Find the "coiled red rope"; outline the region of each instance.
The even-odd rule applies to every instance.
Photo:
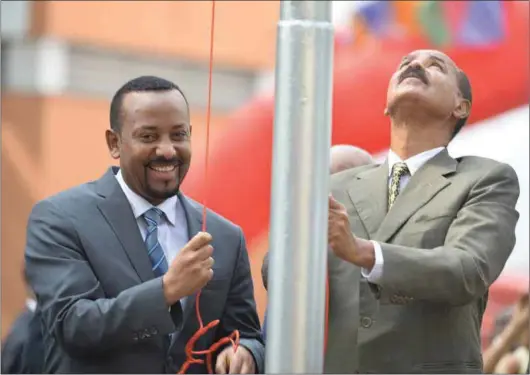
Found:
[[[200,301],[201,291],[199,291],[196,298],[195,305],[196,316],[199,323],[199,328],[195,334],[189,340],[185,347],[186,360],[181,367],[178,374],[185,374],[192,364],[206,364],[209,375],[214,373],[213,361],[213,357],[217,350],[230,342],[232,345],[235,352],[239,345],[239,331],[236,330],[226,337],[222,338],[210,346],[208,349],[199,351],[194,350],[195,345],[199,338],[218,325],[221,321],[215,320],[209,323],[205,327],[200,311]],[[211,6],[210,46],[209,57],[209,69],[208,92],[207,108],[206,131],[205,165],[204,176],[205,187],[209,186],[207,181],[208,175],[210,126],[211,118],[212,78],[213,74],[214,29],[215,23],[215,6],[216,0],[211,0]],[[206,195],[206,190],[203,199],[202,226],[202,231],[206,233]],[[204,357],[206,358],[198,358],[198,356]]]

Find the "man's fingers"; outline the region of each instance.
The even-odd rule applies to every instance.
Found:
[[[196,250],[194,256],[197,258],[194,258],[200,261],[204,261],[211,257],[213,253],[213,248],[210,244]]]
[[[211,269],[213,266],[215,262],[213,258],[211,257],[210,257],[203,261],[203,266],[208,269]]]
[[[240,374],[254,374],[255,372],[254,366],[253,363],[249,363],[248,361],[245,361],[242,366]]]
[[[228,364],[228,354],[227,350],[223,350],[217,358],[215,370],[217,375],[218,374],[227,374],[229,369]]]
[[[328,200],[329,208],[332,209],[341,209],[342,207],[342,206],[339,202],[335,200],[333,196],[330,193]]]
[[[185,249],[188,250],[194,251],[202,248],[207,245],[209,245],[212,240],[212,236],[209,233],[205,232],[198,232],[186,245],[183,250]]]
[[[231,355],[230,361],[229,374],[239,374],[243,373],[241,372],[243,364],[243,360],[244,356],[236,354],[238,353],[236,352],[232,357]]]

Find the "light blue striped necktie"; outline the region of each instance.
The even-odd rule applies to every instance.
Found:
[[[147,225],[147,234],[145,240],[146,246],[148,250],[148,254],[152,264],[152,269],[156,277],[164,275],[168,269],[167,261],[162,248],[158,240],[158,226],[162,219],[164,214],[160,209],[153,207],[144,213],[143,215]]]

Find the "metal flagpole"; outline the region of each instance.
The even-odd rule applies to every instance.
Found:
[[[281,1],[281,14],[278,26],[275,90],[275,108],[270,236],[270,261],[268,326],[266,352],[266,373],[319,373],[323,372],[325,303],[325,286],[327,251],[327,230],[329,179],[329,151],[331,140],[332,73],[333,61],[333,26],[331,20],[331,1]]]

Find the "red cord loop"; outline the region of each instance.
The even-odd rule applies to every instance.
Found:
[[[178,374],[185,374],[192,364],[206,364],[209,375],[214,373],[213,363],[213,356],[216,351],[226,344],[231,343],[235,352],[239,345],[239,331],[236,330],[226,337],[222,338],[213,344],[207,350],[198,351],[194,350],[195,345],[199,338],[218,325],[220,321],[215,320],[204,326],[200,310],[200,302],[201,290],[197,294],[195,307],[197,319],[199,323],[199,328],[195,334],[189,340],[185,347],[186,360],[181,367]],[[209,67],[208,101],[207,106],[206,137],[205,160],[205,164],[204,187],[207,188],[209,144],[211,109],[212,83],[213,63],[214,32],[215,18],[215,0],[212,0],[210,38]],[[202,225],[202,231],[206,232],[206,189],[203,200]],[[206,356],[206,359],[200,359],[196,356]]]
[[[231,343],[235,352],[239,345],[239,333],[236,329],[231,335],[222,338],[210,346],[207,350],[197,351],[193,350],[194,347],[199,338],[207,333],[211,329],[215,327],[219,324],[220,320],[215,320],[204,326],[200,312],[199,304],[201,291],[197,294],[196,305],[196,313],[200,328],[189,340],[185,348],[186,360],[177,374],[185,374],[189,367],[193,364],[203,364],[206,362],[207,369],[209,374],[214,374],[213,361],[213,354],[220,348],[226,344]],[[195,356],[203,356],[206,355],[206,360],[197,358]]]

